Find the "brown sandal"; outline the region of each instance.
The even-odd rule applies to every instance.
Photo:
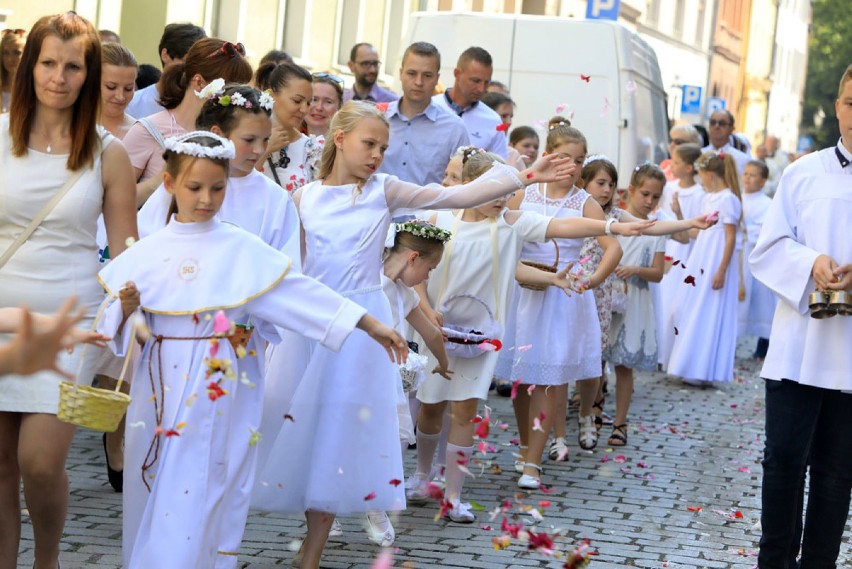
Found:
[[[614,425],[613,430],[608,440],[608,445],[614,447],[622,447],[627,445],[627,423],[618,425]]]

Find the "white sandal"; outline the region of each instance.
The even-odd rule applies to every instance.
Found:
[[[541,478],[530,475],[524,474],[519,479],[517,483],[519,488],[533,490],[541,488]],[[536,469],[540,474],[542,470],[542,466],[532,463],[524,463],[524,467],[531,467]]]
[[[514,463],[514,467],[515,471],[522,474],[523,472],[525,461],[525,454],[524,450],[529,448],[525,446],[519,446],[519,450],[518,455],[521,455],[516,457]]]
[[[592,450],[597,447],[598,439],[598,432],[595,426],[595,415],[591,415],[587,416],[578,416],[579,426],[578,443],[582,450]]]
[[[387,513],[383,511],[367,511],[367,529],[368,539],[373,542],[382,547],[389,547],[395,542],[395,532]]]

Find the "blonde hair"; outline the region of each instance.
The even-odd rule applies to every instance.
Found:
[[[551,153],[558,147],[564,144],[574,143],[581,144],[584,149],[584,153],[588,152],[587,141],[581,131],[571,126],[570,120],[561,116],[553,116],[548,123],[548,132],[545,147],[546,152]]]
[[[360,101],[350,101],[343,105],[337,113],[332,118],[322,153],[318,179],[325,179],[331,174],[337,157],[337,148],[333,139],[338,130],[345,134],[353,131],[361,121],[371,118],[379,120],[389,129],[389,123],[384,113],[371,103]],[[360,193],[364,180],[358,180],[356,192]]]
[[[121,67],[129,67],[138,68],[138,64],[133,53],[125,46],[119,43],[109,42],[102,43],[102,63]]]
[[[505,164],[503,158],[493,153],[474,147],[466,147],[462,149],[462,182],[467,183],[476,179],[489,170],[495,162]]]
[[[696,164],[699,170],[711,172],[720,177],[731,191],[741,200],[741,192],[739,182],[739,177],[735,161],[729,153],[718,153],[714,151],[708,151],[701,155]]]

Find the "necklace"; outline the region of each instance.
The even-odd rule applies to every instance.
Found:
[[[48,143],[46,148],[46,152],[49,153],[53,152],[52,151],[52,148],[50,143]]]

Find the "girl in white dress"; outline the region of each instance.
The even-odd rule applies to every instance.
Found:
[[[101,271],[100,280],[114,302],[108,306],[99,330],[115,334],[115,352],[122,353],[134,339],[128,318],[138,305],[148,334],[131,389],[132,402],[128,411],[127,451],[123,517],[124,565],[130,569],[157,567],[234,568],[248,509],[246,494],[253,482],[255,448],[262,406],[263,378],[231,363],[248,353],[228,341],[235,331],[234,323],[252,319],[255,332],[270,341],[280,341],[281,327],[296,331],[337,351],[356,326],[385,347],[393,360],[408,351],[401,336],[367,314],[365,310],[319,283],[290,270],[292,260],[250,234],[215,217],[225,197],[229,159],[235,157],[233,144],[211,133],[193,132],[176,139],[167,139],[165,184],[176,200],[176,213],[165,228],[141,240],[124,256],[117,258]]]
[[[419,287],[422,307],[432,321],[483,330],[492,318],[499,328],[503,325],[516,268],[524,242],[543,242],[551,238],[573,238],[613,232],[638,233],[650,224],[645,223],[621,225],[577,217],[554,219],[532,211],[515,211],[506,209],[507,199],[500,198],[476,208],[438,213],[434,221],[440,227],[451,230],[453,237],[441,262],[426,287]],[[447,402],[452,402],[451,425],[446,455],[446,514],[451,521],[469,524],[475,519],[468,505],[460,501],[466,471],[461,468],[471,455],[473,447],[474,421],[479,401],[486,399],[498,356],[495,351],[483,351],[481,355],[465,359],[450,354],[450,366],[454,371],[454,381],[446,382],[440,376],[430,375],[417,393],[421,404],[417,439],[418,465],[407,495],[414,501],[424,501],[427,496],[426,482],[430,471],[438,435]],[[462,177],[467,183],[478,178],[501,159],[481,150],[472,149],[467,154]],[[571,163],[569,179],[575,179],[578,167],[574,159],[548,153],[542,160],[557,158]]]
[[[616,270],[615,286],[622,286],[627,290],[625,311],[613,314],[608,348],[603,359],[614,366],[616,377],[616,412],[612,432],[608,440],[608,446],[624,446],[627,442],[627,416],[633,392],[634,369],[648,371],[656,369],[657,361],[656,317],[649,284],[662,280],[666,237],[645,235],[634,238],[618,238],[625,254]],[[665,175],[661,169],[649,162],[634,169],[628,188],[626,214],[639,219],[648,219],[659,203],[665,182]],[[703,217],[666,224],[679,223],[682,229],[707,227]]]
[[[18,70],[9,114],[0,115],[0,251],[8,252],[16,239],[65,184],[71,184],[63,197],[0,269],[0,306],[22,306],[46,314],[54,312],[73,294],[87,317],[80,326],[89,327],[104,294],[95,277],[99,269],[96,237],[97,217],[103,213],[108,240],[115,256],[124,251],[126,238],[136,236],[133,177],[125,150],[115,138],[97,127],[101,71],[101,51],[97,31],[90,22],[72,12],[40,18],[30,32]],[[13,567],[18,557],[21,516],[21,482],[33,530],[36,567],[57,567],[68,502],[68,480],[64,466],[76,427],[57,419],[60,374],[47,371],[28,376],[4,376],[0,404],[0,510],[0,566]],[[82,384],[89,384],[94,374],[95,349],[59,354],[59,368],[75,375]]]
[[[362,513],[369,510],[399,510],[405,507],[404,489],[394,482],[403,480],[398,433],[397,402],[398,368],[377,358],[377,349],[355,337],[337,354],[289,339],[271,353],[267,377],[278,393],[267,400],[263,429],[270,444],[261,450],[266,458],[257,478],[252,503],[257,508],[281,512],[306,512],[308,532],[300,554],[302,567],[317,568],[335,514]],[[390,304],[381,287],[381,258],[391,218],[417,209],[462,208],[493,200],[536,180],[549,181],[566,177],[571,171],[566,161],[547,156],[519,175],[500,164],[474,183],[448,189],[436,184],[422,187],[400,181],[396,177],[376,173],[388,144],[389,128],[383,113],[370,103],[352,101],[344,105],[331,122],[332,137],[324,149],[320,180],[299,189],[294,196],[304,229],[304,271],[391,322]],[[287,412],[294,420],[281,419]]]
[[[695,164],[701,154],[701,148],[698,144],[684,143],[674,147],[670,170],[675,179],[667,183],[663,190],[663,196],[660,201],[659,209],[671,217],[679,219],[688,219],[700,214],[703,204],[705,193],[697,177],[697,168]],[[658,362],[663,365],[667,363],[674,337],[673,330],[665,324],[670,308],[670,300],[682,283],[679,271],[671,271],[671,266],[674,261],[683,262],[689,256],[695,240],[687,236],[685,240],[679,240],[676,236],[666,242],[664,269],[664,275],[659,287],[659,296],[655,298],[655,311],[657,315]]]
[[[757,336],[758,340],[754,354],[755,358],[763,359],[767,353],[772,322],[777,302],[775,295],[761,282],[754,278],[747,261],[757,241],[772,200],[763,190],[769,176],[769,170],[764,162],[754,160],[747,163],[742,177],[743,185],[743,220],[745,228],[742,251],[740,255],[742,275],[741,279],[745,295],[739,301],[739,336]]]
[[[450,239],[450,233],[422,220],[415,220],[393,224],[394,244],[386,253],[383,269],[382,285],[391,307],[393,326],[400,334],[405,335],[406,322],[420,335],[429,351],[437,356],[438,366],[432,371],[448,379],[452,378],[440,328],[426,318],[419,306],[421,297],[411,288],[426,280],[440,260],[444,249],[444,243]],[[370,540],[384,547],[389,547],[395,541],[395,531],[385,511],[370,510],[367,514],[367,532]],[[408,404],[408,395],[403,389],[402,381],[397,383],[399,432],[402,454],[415,439],[414,427]],[[417,368],[410,357],[405,367],[413,370]],[[426,370],[420,370],[417,376],[422,377]]]
[[[312,97],[312,76],[309,71],[294,63],[288,62],[276,65],[273,61],[259,67],[256,74],[256,82],[261,90],[269,90],[275,100],[273,130],[266,152],[255,167],[290,193],[317,178],[324,140],[322,136],[304,135],[299,130],[308,112]]]
[[[541,459],[550,431],[554,430],[553,454],[556,461],[567,460],[568,448],[565,442],[568,384],[575,381],[581,394],[578,441],[581,448],[591,451],[597,444],[597,432],[594,426],[592,404],[597,391],[601,356],[598,321],[593,293],[584,289],[600,285],[615,268],[622,255],[618,242],[610,236],[596,237],[603,250],[602,259],[584,283],[567,296],[552,286],[542,291],[516,286],[513,311],[509,316],[514,348],[526,346],[526,352],[515,352],[510,380],[522,382],[513,403],[521,441],[522,475],[517,484],[531,490],[540,486]],[[545,152],[568,157],[578,166],[572,180],[527,188],[525,195],[515,197],[509,208],[536,212],[557,218],[585,218],[605,220],[602,208],[587,192],[576,187],[587,152],[587,142],[582,133],[560,116],[550,120]],[[560,270],[579,260],[584,238],[574,239],[557,239],[544,244],[526,242],[520,258],[548,265],[554,263],[554,247],[558,245]],[[539,386],[529,393],[530,385]]]
[[[718,212],[718,224],[699,235],[688,258],[672,269],[683,282],[673,296],[667,325],[672,327],[675,337],[667,368],[669,374],[681,377],[690,384],[709,382],[732,382],[737,332],[737,316],[739,269],[734,259],[737,246],[737,232],[741,222],[742,206],[736,164],[729,154],[710,151],[703,154],[697,163],[703,187],[707,193],[702,214],[715,216]]]
[[[218,213],[219,219],[232,223],[260,237],[264,242],[295,260],[293,270],[301,271],[301,258],[298,215],[290,196],[271,180],[254,169],[265,150],[272,128],[270,117],[274,102],[269,95],[251,87],[243,85],[233,85],[204,95],[207,99],[196,120],[196,128],[228,138],[235,145],[235,157],[229,163],[228,186],[223,204]],[[164,227],[170,220],[173,198],[162,184],[138,213],[139,237],[144,237]]]

